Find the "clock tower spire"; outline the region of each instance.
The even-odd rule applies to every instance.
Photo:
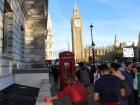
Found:
[[[76,1],[74,7],[73,11],[73,15],[71,21],[71,25],[72,39],[72,50],[75,55],[75,60],[78,61],[82,61],[83,51],[82,36],[82,19],[79,12],[78,7],[76,3]]]
[[[73,11],[73,15],[74,15],[77,16],[75,15],[79,16],[79,12],[78,7],[76,1],[76,0],[75,1],[75,3]]]

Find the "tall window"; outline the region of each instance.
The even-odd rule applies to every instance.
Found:
[[[3,13],[4,12],[0,11],[0,56],[2,52],[3,42],[2,44],[3,40],[2,42],[3,36]]]
[[[13,13],[11,8],[8,2],[5,0],[4,4],[4,8],[3,21],[3,53],[5,54],[9,53],[7,52],[11,50],[12,49],[8,47],[11,46],[12,44],[12,36],[13,32],[12,34],[13,28]]]
[[[8,40],[7,42],[8,38],[7,25],[7,13],[4,13],[4,17],[3,15],[4,19],[3,22],[4,22],[3,26],[4,24],[3,31],[3,53],[7,54],[5,53],[7,53],[8,45]]]

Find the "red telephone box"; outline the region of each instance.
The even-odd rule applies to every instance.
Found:
[[[64,88],[66,85],[67,78],[68,74],[75,74],[75,65],[74,54],[73,53],[68,51],[64,51],[64,52],[59,53],[59,63],[60,77],[60,86],[61,90],[64,89]]]

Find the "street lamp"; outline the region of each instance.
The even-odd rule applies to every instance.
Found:
[[[93,39],[93,34],[92,33],[93,27],[92,22],[90,26],[91,32],[91,37],[92,45],[91,43],[92,51],[92,62],[94,66],[95,64],[95,45]]]

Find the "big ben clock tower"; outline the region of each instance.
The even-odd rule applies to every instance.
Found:
[[[77,61],[81,61],[82,59],[82,53],[83,49],[82,40],[82,19],[79,13],[78,6],[77,8],[76,2],[73,10],[73,15],[71,20],[71,24],[72,38],[72,50],[75,55],[75,60]]]

